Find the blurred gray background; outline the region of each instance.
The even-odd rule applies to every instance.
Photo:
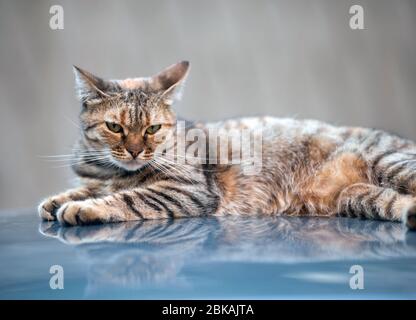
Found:
[[[75,64],[103,77],[118,78],[150,75],[175,62],[184,59],[191,60],[192,68],[181,104],[176,107],[179,113],[188,118],[215,120],[234,116],[267,114],[277,116],[295,116],[299,118],[315,118],[336,123],[382,128],[416,140],[416,0],[332,1],[288,0],[276,1],[201,1],[197,0],[115,1],[11,1],[0,0],[0,135],[1,139],[0,194],[0,208],[33,206],[43,197],[69,188],[72,175],[68,168],[55,168],[61,164],[47,162],[39,156],[67,154],[78,133],[76,125],[79,106],[74,94],[71,65]],[[365,30],[351,30],[349,26],[349,7],[357,3],[364,7]],[[55,3],[64,7],[64,30],[49,29],[49,7]]]

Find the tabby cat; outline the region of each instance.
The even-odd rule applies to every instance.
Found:
[[[39,206],[40,216],[46,220],[57,220],[64,225],[78,225],[146,219],[173,218],[212,215],[251,215],[342,216],[397,221],[403,221],[409,229],[416,229],[416,143],[378,130],[354,127],[336,127],[313,120],[282,119],[269,117],[230,120],[216,123],[186,122],[185,131],[197,128],[209,134],[209,128],[220,128],[230,133],[238,129],[256,130],[262,127],[261,154],[261,171],[256,174],[244,174],[246,162],[226,163],[211,161],[215,150],[207,143],[206,160],[195,163],[180,162],[167,155],[167,151],[178,148],[178,140],[174,134],[178,120],[171,106],[180,98],[181,89],[189,71],[189,62],[183,61],[169,67],[152,77],[121,80],[104,80],[74,66],[77,88],[82,107],[80,115],[81,135],[74,151],[72,168],[80,179],[82,186],[46,199]],[[161,152],[156,152],[161,146],[168,146]]]

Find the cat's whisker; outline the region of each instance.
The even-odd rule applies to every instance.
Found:
[[[160,171],[165,174],[168,174],[168,170],[163,166],[155,161],[150,161],[149,164],[150,168],[151,168],[153,173],[156,173],[155,169],[159,170]]]
[[[177,166],[173,167],[169,162],[160,161],[158,161],[162,159],[155,159],[154,162],[158,164],[160,166],[166,170],[166,172],[171,174],[171,172],[169,170],[171,169],[177,172],[180,172],[180,170],[179,166]]]
[[[76,150],[73,151],[75,152],[71,154],[67,154],[49,155],[38,155],[39,158],[50,159],[69,158],[73,158],[79,156],[98,155],[103,155],[109,153],[106,151],[88,151],[82,150],[84,151],[79,152]]]
[[[78,158],[61,160],[66,162],[68,163],[61,166],[57,166],[54,168],[72,167],[70,166],[86,164],[96,162],[101,162],[102,165],[105,165],[108,161],[109,163],[109,156],[107,155],[99,155],[95,156],[90,156]]]
[[[203,159],[195,157],[194,158],[186,157],[181,158],[189,161],[193,160],[193,162],[203,164],[210,163],[210,161],[205,160],[205,162],[202,161]],[[164,156],[159,158],[169,161],[171,164],[176,165],[183,165],[183,164],[178,162],[178,159],[166,157]],[[185,165],[193,167],[192,168],[192,170],[203,171],[212,171],[206,168],[202,169],[198,168],[199,167],[192,165],[194,164],[185,163]],[[241,160],[237,163],[240,164],[251,164],[254,162],[251,160],[241,161]],[[218,160],[217,158],[216,161],[212,160],[212,163],[217,164]],[[228,164],[233,164],[231,160]]]
[[[196,167],[198,166],[193,166],[190,164],[186,164],[184,165],[192,166],[192,170],[194,171],[203,172],[214,172],[217,170],[215,169],[209,169],[205,168],[203,169]],[[164,157],[159,157],[159,159],[162,159],[166,161],[170,162],[171,165],[179,166],[183,164],[177,162],[177,159],[170,158]],[[234,165],[232,164],[245,165],[243,164],[250,165],[254,165],[254,161],[253,160],[249,160],[241,161],[241,160],[237,163],[232,163],[232,161],[231,161],[227,164]],[[195,158],[192,160],[201,160],[201,158]],[[190,160],[188,157],[186,160]],[[200,163],[202,164],[203,162],[201,161]],[[218,163],[213,162],[216,164]]]
[[[64,115],[64,118],[69,122],[74,125],[74,126],[80,130],[82,130],[81,126],[74,121],[68,116]]]
[[[173,173],[170,171],[176,171],[176,174],[180,176],[192,184],[194,184],[193,180],[186,172],[182,172],[179,168],[175,167],[171,167],[170,165],[160,163],[156,161],[154,161],[150,164],[156,167],[159,170],[169,176],[170,175]]]
[[[215,158],[195,157],[196,156],[185,155],[187,156],[179,155],[174,154],[176,155],[166,156],[169,154],[164,154],[159,157],[161,158],[165,158],[171,160],[176,161],[179,159],[191,160],[197,163],[202,163],[200,164],[207,163],[218,164],[218,163],[220,159],[219,157]],[[239,159],[237,163],[232,163],[233,159],[229,160],[229,164],[245,164],[245,163],[249,164],[253,162],[252,160],[247,160]]]
[[[58,166],[54,166],[51,168],[64,168],[68,167],[69,168],[74,166],[74,164],[70,163],[71,164],[67,164]],[[103,167],[113,167],[108,164],[110,164],[109,162],[106,162],[101,164]],[[77,165],[84,164],[85,164],[85,163],[81,163]]]
[[[159,164],[169,167],[167,168],[169,169],[176,172],[179,175],[187,180],[192,183],[193,179],[194,180],[192,176],[192,172],[184,167],[180,165],[175,164],[170,162],[165,159],[161,158],[156,158],[159,160],[163,160],[163,163],[158,162],[160,163]]]
[[[74,154],[70,154],[68,155],[54,155],[42,156],[40,155],[37,157],[42,158],[48,159],[51,158],[61,158],[74,157]]]

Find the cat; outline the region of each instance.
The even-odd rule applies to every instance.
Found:
[[[206,161],[192,163],[167,155],[171,150],[178,151],[179,141],[174,133],[179,121],[172,107],[180,98],[190,67],[188,60],[170,66],[154,76],[121,80],[105,80],[74,66],[77,93],[82,105],[80,114],[81,134],[74,151],[72,166],[82,185],[46,199],[38,207],[39,215],[46,220],[56,220],[65,225],[80,225],[148,219],[233,215],[245,215],[342,216],[403,222],[410,229],[416,229],[416,143],[379,130],[355,127],[338,127],[315,120],[302,120],[267,117],[234,119],[214,123],[186,122],[185,131],[197,129],[209,136],[213,127],[232,134],[239,130],[257,131],[261,127],[261,170],[254,174],[245,174],[248,162],[224,163],[218,160],[217,147],[206,143],[206,155],[195,157]],[[239,153],[244,152],[248,145],[241,145]]]

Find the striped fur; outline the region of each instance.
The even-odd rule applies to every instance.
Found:
[[[177,118],[171,106],[178,98],[189,69],[189,62],[181,62],[166,69],[154,77],[106,81],[78,68],[75,69],[78,93],[82,104],[80,119],[82,131],[74,152],[73,168],[83,186],[46,199],[39,207],[41,217],[48,220],[56,219],[65,224],[76,225],[146,219],[189,217],[207,215],[241,215],[264,214],[275,215],[344,216],[405,222],[409,228],[416,229],[416,143],[378,130],[350,127],[336,127],[313,120],[282,119],[269,117],[233,119],[216,123],[187,122],[185,130],[200,128],[210,135],[210,129],[221,129],[231,133],[235,129],[262,130],[262,169],[258,175],[244,175],[248,163],[230,164],[209,164],[214,152],[211,146],[207,147],[206,164],[175,163],[165,153],[156,156],[155,151],[162,144],[172,140],[171,148],[179,147],[173,133],[176,128]],[[106,123],[114,123],[121,126],[121,132],[112,132]],[[147,128],[160,124],[160,129],[153,134],[147,134]]]

